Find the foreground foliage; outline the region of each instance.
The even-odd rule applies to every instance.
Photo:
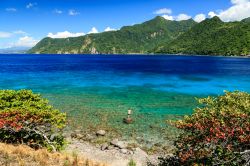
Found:
[[[1,90],[0,93],[0,140],[1,142],[22,144],[26,144],[34,148],[39,148],[46,147],[54,151],[58,150],[64,145],[64,140],[60,133],[65,124],[66,120],[66,114],[62,113],[54,108],[49,104],[47,100],[43,99],[40,95],[31,93],[33,91],[25,90],[16,91],[12,90]]]
[[[195,163],[205,165],[246,165],[250,163],[250,94],[242,92],[236,91],[234,92],[225,92],[225,95],[217,97],[210,97],[198,100],[202,106],[202,107],[195,109],[194,113],[190,116],[186,116],[183,120],[178,121],[174,123],[176,127],[183,130],[183,132],[176,143],[177,150],[176,155],[178,157],[173,157],[166,159],[170,162],[172,160],[182,165],[192,165]],[[165,161],[165,166],[168,162]]]

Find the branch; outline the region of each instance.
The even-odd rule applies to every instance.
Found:
[[[43,137],[50,146],[52,147],[54,153],[55,151],[56,153],[56,148],[54,147],[52,143],[45,134],[38,130],[33,129],[33,130],[35,133],[40,135],[43,136]]]
[[[245,165],[243,166],[250,166],[250,158]]]
[[[56,153],[56,148],[54,147],[52,142],[50,141],[46,135],[47,134],[45,134],[41,131],[38,129],[36,131],[35,127],[32,129],[28,127],[25,127],[26,130],[35,132],[37,134],[43,137],[48,144],[52,147],[54,153],[55,151]]]
[[[248,154],[249,153],[250,155],[250,150],[246,150],[243,152],[238,153],[242,155],[244,154]]]

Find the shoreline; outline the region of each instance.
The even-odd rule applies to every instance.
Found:
[[[118,54],[64,54],[46,53],[42,54],[30,53],[4,53],[0,53],[0,55],[54,55],[69,55],[86,56],[104,56],[102,57],[109,56],[122,56],[120,57],[129,56],[129,57],[136,56],[173,56],[190,57],[216,57],[233,58],[250,58],[250,55],[243,56],[237,55],[204,55],[200,54],[202,55],[185,54],[167,54],[149,53],[148,54],[146,53],[142,54],[138,53]]]
[[[133,160],[136,164],[138,166],[144,166],[148,164],[146,163],[157,164],[159,159],[157,158],[162,157],[166,155],[160,154],[151,154],[151,155],[146,152],[139,147],[134,147],[136,148],[129,149],[126,147],[120,147],[116,145],[112,145],[112,144],[108,145],[106,142],[107,147],[103,148],[104,144],[102,145],[94,145],[90,143],[87,141],[77,140],[79,139],[67,137],[66,139],[68,143],[65,149],[61,152],[70,153],[75,153],[79,156],[84,156],[91,160],[93,160],[97,162],[104,163],[110,166],[127,166],[130,161]],[[170,155],[172,154],[167,154]]]

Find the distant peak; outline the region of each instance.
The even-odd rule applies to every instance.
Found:
[[[167,20],[163,17],[161,16],[157,16],[153,19],[151,20],[155,20],[164,21]]]
[[[161,16],[157,16],[153,19],[165,19]]]
[[[205,20],[200,23],[202,24],[220,24],[224,22],[217,16],[215,16],[211,18],[206,18]]]
[[[214,16],[214,17],[209,20],[211,20],[221,22],[223,21],[217,16]]]
[[[250,17],[243,19],[242,22],[250,23]]]

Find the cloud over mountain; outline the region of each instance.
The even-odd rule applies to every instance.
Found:
[[[250,17],[250,0],[231,0],[232,6],[229,8],[225,10],[223,10],[217,13],[213,11],[209,12],[209,14],[208,14],[210,17],[217,16],[224,21],[228,22],[231,21],[239,21],[245,18]]]
[[[72,33],[68,31],[63,31],[65,32],[57,32],[56,34],[50,33],[47,35],[48,37],[55,38],[62,38],[75,37],[82,36],[86,34],[82,32],[78,33]]]

